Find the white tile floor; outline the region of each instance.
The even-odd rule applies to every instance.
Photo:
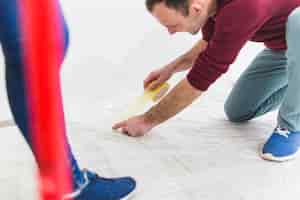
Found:
[[[244,200],[253,199],[272,200],[296,199],[299,195],[300,177],[298,170],[300,163],[300,159],[282,164],[268,162],[261,160],[258,156],[259,145],[267,138],[274,125],[275,112],[246,124],[239,125],[228,123],[222,113],[222,104],[220,98],[215,98],[223,93],[214,89],[212,92],[193,105],[192,109],[188,110],[165,124],[155,129],[146,137],[137,139],[129,138],[114,132],[110,130],[110,123],[115,113],[111,107],[106,111],[106,105],[82,104],[86,109],[86,113],[73,111],[73,120],[68,120],[68,131],[75,151],[82,166],[94,169],[106,176],[132,175],[138,180],[138,188],[134,199],[146,200],[150,199],[169,200],[197,200],[201,199],[212,200],[223,199]],[[1,164],[0,193],[7,199],[30,199],[34,199],[34,164],[30,153],[15,127],[0,128],[5,140],[0,140]],[[99,115],[96,120],[82,117],[92,111],[95,105],[99,108]],[[76,108],[75,104],[68,107]],[[89,113],[93,116],[98,116],[94,113]]]
[[[261,47],[253,45],[247,46],[230,72],[220,80],[200,99],[178,116],[157,128],[144,138],[133,139],[111,131],[111,125],[113,121],[133,98],[141,93],[142,80],[148,71],[165,63],[188,48],[195,38],[183,34],[170,39],[145,11],[142,2],[134,0],[129,6],[124,3],[96,1],[90,2],[75,0],[67,0],[62,3],[72,31],[72,45],[62,72],[66,115],[69,135],[75,152],[82,167],[91,168],[106,176],[114,176],[131,175],[139,181],[135,200],[228,200],[274,200],[299,199],[300,191],[300,159],[285,163],[272,163],[260,159],[258,155],[259,145],[266,140],[275,125],[276,113],[272,113],[251,122],[239,125],[228,123],[223,112],[223,103],[237,76]],[[0,142],[0,189],[1,199],[16,200],[35,199],[35,169],[33,159],[18,130],[8,122],[11,118],[6,101],[3,77],[1,77],[0,92],[0,131],[2,136]],[[175,84],[183,74],[173,79],[170,83]]]

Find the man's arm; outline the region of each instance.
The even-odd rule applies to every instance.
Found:
[[[173,72],[177,72],[184,71],[192,67],[195,61],[201,52],[203,52],[206,48],[208,43],[204,40],[201,40],[195,44],[193,48],[191,49],[186,53],[179,57],[171,63],[168,65],[173,67]]]
[[[152,107],[149,111],[142,115],[132,117],[124,121],[119,122],[114,124],[112,128],[116,130],[119,129],[124,133],[130,136],[137,137],[145,135],[148,132],[155,126],[169,119],[181,111],[189,105],[198,97],[202,94],[202,91],[195,88],[188,82],[187,78],[185,78],[177,84],[166,97],[165,97],[156,105]],[[192,67],[197,58],[201,52],[205,50],[207,42],[203,40],[196,45],[187,53],[176,60],[179,67],[174,70],[178,71],[182,71]],[[194,62],[189,62],[189,65],[183,63],[186,62],[191,60]],[[176,62],[174,60],[173,64]]]
[[[185,78],[176,85],[169,94],[165,97],[156,105],[152,107],[149,111],[144,114],[132,117],[124,121],[119,122],[114,124],[112,128],[116,130],[121,128],[121,132],[130,136],[135,137],[139,137],[144,135],[148,132],[154,127],[163,122],[169,119],[181,111],[189,105],[198,97],[202,94],[202,91],[196,89],[190,84],[186,78]]]
[[[196,61],[196,60],[201,53],[205,50],[207,46],[207,42],[204,40],[200,40],[193,48],[170,63],[163,67],[159,69],[153,71],[149,74],[148,75],[144,81],[144,88],[148,88],[150,86],[151,89],[154,89],[160,85],[168,80],[173,74],[177,72],[184,71],[192,67]],[[151,85],[149,84],[152,83]]]
[[[169,119],[174,116],[185,108],[189,105],[198,97],[202,94],[202,91],[196,89],[190,84],[186,78],[185,78],[177,84],[170,92],[167,96],[162,99],[158,104],[152,107],[149,111],[144,114],[144,119],[149,123],[154,125],[155,126]]]

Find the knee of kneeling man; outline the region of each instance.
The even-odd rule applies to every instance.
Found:
[[[239,112],[238,111],[237,109],[232,107],[225,103],[224,107],[224,111],[228,120],[231,122],[237,123],[242,122],[248,121],[249,119],[250,118],[246,117],[248,115],[245,115]]]

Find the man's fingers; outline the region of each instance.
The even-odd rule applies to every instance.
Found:
[[[161,84],[162,80],[160,79],[156,79],[158,80],[153,81],[149,87],[150,90],[154,90],[155,89]]]
[[[151,78],[146,79],[144,82],[144,88],[147,89],[145,88],[149,87],[149,85],[152,81],[156,80],[155,79],[151,77]]]
[[[118,129],[124,127],[126,125],[126,121],[121,121],[123,122],[116,123],[115,126],[114,124],[112,128],[114,129]]]
[[[132,137],[136,137],[135,133],[134,132],[130,132],[128,127],[126,126],[122,128],[122,133],[128,136]]]
[[[157,75],[155,73],[151,72],[144,81],[144,87],[145,89],[150,86],[148,85],[152,82],[156,79],[157,79]]]
[[[144,82],[145,84],[148,83],[152,78],[153,80],[153,76],[151,72],[146,78],[145,80],[144,78]]]
[[[122,127],[121,132],[127,135],[129,134],[127,127]]]

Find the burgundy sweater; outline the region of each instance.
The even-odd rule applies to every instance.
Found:
[[[247,41],[263,42],[266,47],[275,50],[285,50],[287,47],[285,37],[285,29],[287,18],[291,11],[300,5],[300,0],[218,0],[218,8],[216,14],[208,20],[202,29],[203,37],[204,40],[208,41],[208,47],[198,57],[194,65],[188,74],[187,78],[191,85],[200,90],[204,91],[224,73],[228,70],[229,65],[233,63],[241,49]]]

